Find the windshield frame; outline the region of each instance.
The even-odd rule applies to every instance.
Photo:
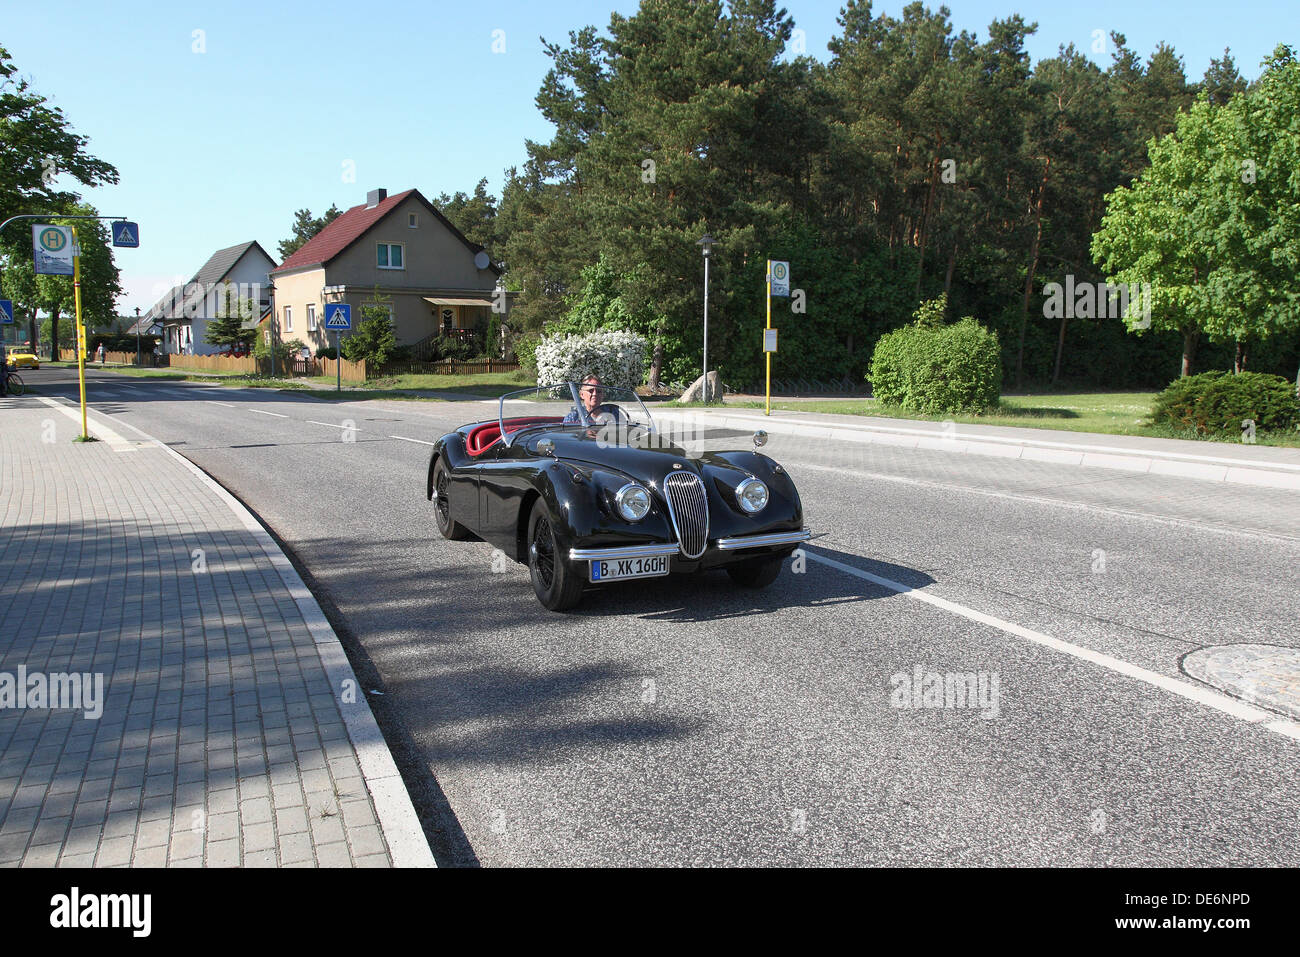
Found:
[[[579,395],[581,384],[570,381],[544,386],[537,386],[504,394],[499,398],[498,425],[502,442],[507,448],[512,447],[517,438],[535,429],[552,429],[556,428],[579,429],[606,428],[610,423],[594,423],[588,415]],[[563,386],[568,388],[573,409],[577,410],[583,421],[574,423],[539,423],[525,426],[513,432],[508,433],[505,426],[505,405],[507,401],[523,396],[533,396],[548,390],[559,391]],[[606,393],[615,392],[620,396],[612,403],[621,407],[630,405],[634,400],[639,416],[623,408],[624,415],[631,421],[619,424],[621,429],[640,428],[652,433],[658,431],[653,418],[634,390],[601,385]],[[563,402],[561,397],[554,401]]]

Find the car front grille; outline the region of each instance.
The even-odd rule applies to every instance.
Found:
[[[686,558],[694,559],[703,554],[707,543],[708,527],[708,506],[706,493],[701,479],[695,473],[679,471],[667,475],[664,481],[665,495],[674,529],[677,535],[681,552]]]

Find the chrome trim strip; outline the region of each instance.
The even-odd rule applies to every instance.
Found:
[[[801,543],[810,539],[812,534],[810,530],[805,528],[798,531],[771,533],[765,533],[727,538],[719,538],[714,545],[720,550],[735,550],[749,548]]]
[[[679,547],[676,543],[659,544],[654,542],[641,545],[600,548],[571,548],[569,552],[570,561],[609,560],[648,557],[677,554]]]

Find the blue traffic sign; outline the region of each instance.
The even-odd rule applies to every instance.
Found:
[[[334,331],[350,331],[351,325],[350,305],[343,303],[329,303],[325,305],[324,320],[324,329]]]
[[[9,324],[14,322],[12,301],[0,299],[0,323]]]
[[[139,248],[139,232],[137,223],[124,221],[112,222],[112,243],[116,247]]]

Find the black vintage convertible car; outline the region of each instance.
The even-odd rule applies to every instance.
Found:
[[[740,585],[762,588],[776,579],[784,558],[809,537],[796,487],[781,465],[757,451],[710,452],[695,458],[656,431],[652,418],[634,391],[571,382],[502,396],[497,419],[467,424],[437,441],[428,467],[427,488],[440,533],[449,540],[477,536],[528,567],[537,597],[546,608],[559,611],[576,605],[587,585],[722,568]],[[767,436],[755,433],[757,447]]]

